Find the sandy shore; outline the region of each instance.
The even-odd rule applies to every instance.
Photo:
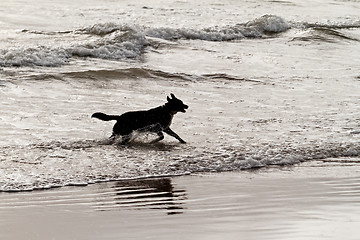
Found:
[[[356,165],[352,165],[349,158],[347,162],[329,159],[329,161],[315,161],[290,168],[267,168],[258,170],[216,174],[194,175],[161,179],[144,179],[136,181],[127,181],[96,184],[85,187],[67,187],[42,191],[15,193],[0,193],[0,238],[10,240],[87,239],[259,239],[358,239],[360,235],[359,227],[360,197],[360,171]]]

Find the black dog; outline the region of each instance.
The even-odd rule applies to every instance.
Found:
[[[188,109],[188,106],[184,104],[181,100],[176,98],[172,93],[171,98],[167,97],[167,102],[162,106],[157,107],[146,111],[137,111],[127,112],[119,116],[115,115],[107,115],[103,113],[98,112],[93,114],[92,117],[94,117],[104,121],[116,120],[117,121],[113,128],[113,132],[110,138],[114,138],[120,135],[122,136],[122,144],[129,142],[132,132],[136,130],[141,131],[155,132],[159,137],[151,143],[160,141],[165,138],[162,132],[164,132],[172,136],[178,140],[182,143],[187,143],[180,138],[177,134],[170,129],[170,127],[173,117],[177,112],[181,112],[186,113],[185,109]]]

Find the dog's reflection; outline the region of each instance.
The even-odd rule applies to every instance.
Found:
[[[138,209],[151,209],[166,210],[167,214],[179,214],[183,213],[183,204],[185,199],[187,199],[187,195],[185,190],[174,188],[171,178],[155,178],[149,179],[123,181],[119,181],[112,183],[111,189],[112,195],[112,199],[111,201],[103,199],[99,201],[98,210],[104,211],[113,210],[117,208]]]

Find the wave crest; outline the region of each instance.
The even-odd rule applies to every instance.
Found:
[[[284,32],[291,28],[290,27],[290,26],[287,21],[286,21],[282,18],[275,15],[264,15],[264,16],[248,22],[245,26],[249,28],[254,28],[258,30],[261,33],[269,33],[271,34]]]
[[[93,42],[83,45],[76,46],[68,50],[72,56],[99,58],[104,59],[119,60],[131,58],[135,58],[140,57],[142,53],[144,48],[149,44],[144,35],[138,32],[133,29],[129,29],[123,33],[123,31],[117,32],[108,38],[104,39],[100,41]]]
[[[74,31],[58,32],[51,32],[51,35],[61,34],[65,39],[67,34],[73,38],[80,34],[95,35],[86,42],[76,43],[69,47],[56,46],[52,47],[41,46],[29,48],[13,48],[0,51],[0,66],[5,67],[18,66],[44,66],[48,67],[64,65],[70,62],[73,57],[87,57],[103,59],[118,60],[135,59],[140,57],[143,53],[145,48],[150,45],[147,37],[153,37],[168,40],[186,39],[212,41],[223,41],[240,40],[244,38],[259,38],[268,36],[270,34],[285,32],[289,27],[285,20],[277,16],[271,15],[266,15],[249,22],[221,28],[217,27],[204,29],[191,29],[156,28],[135,26],[112,23],[102,23]],[[22,34],[34,34],[34,31],[23,31]],[[37,35],[47,35],[50,33],[42,32],[36,32]]]
[[[72,39],[77,39],[77,36],[90,35],[86,42],[82,42],[83,37],[79,37],[79,42],[67,47],[63,46],[46,46],[14,48],[4,50],[0,50],[0,67],[43,66],[49,67],[67,64],[75,57],[85,58],[86,57],[115,60],[137,59],[142,56],[145,48],[151,45],[150,37],[169,41],[184,40],[225,41],[241,40],[248,38],[260,38],[277,37],[291,28],[296,28],[305,30],[305,36],[295,37],[292,39],[297,40],[311,41],[311,40],[331,42],[339,40],[351,40],[360,41],[356,38],[337,31],[343,29],[360,28],[360,21],[344,23],[304,23],[288,22],[284,19],[275,15],[265,15],[247,22],[228,26],[220,27],[219,26],[201,29],[186,28],[156,27],[137,26],[124,24],[111,23],[101,23],[91,26],[73,31],[57,32],[44,32],[24,30],[21,34],[52,35],[61,35],[61,39],[68,36]]]
[[[17,67],[26,66],[45,66],[49,67],[63,65],[69,62],[71,55],[67,50],[63,49],[58,49],[41,46],[37,48],[23,48],[4,50],[0,51],[0,66],[5,67],[13,66]]]
[[[69,47],[50,47],[40,46],[36,48],[25,48],[4,50],[0,51],[0,66],[5,67],[9,67],[14,66],[18,67],[23,66],[43,66],[50,67],[63,65],[69,63],[73,57],[88,57],[104,59],[116,60],[135,59],[141,56],[145,47],[149,45],[149,43],[143,34],[135,29],[129,28],[123,29],[115,31],[99,39],[94,39],[85,43],[75,44]],[[101,33],[107,31],[96,28],[95,32],[99,31]]]
[[[286,21],[280,17],[273,15],[264,15],[264,16],[248,22],[247,23],[237,24],[234,26],[228,26],[221,28],[218,27],[202,29],[203,30],[185,29],[159,28],[151,28],[145,30],[145,34],[148,36],[159,38],[167,40],[188,39],[195,40],[218,41],[223,41],[240,40],[246,38],[259,38],[276,33],[286,32],[290,27]]]

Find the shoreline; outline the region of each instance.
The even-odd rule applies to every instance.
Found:
[[[202,176],[216,174],[228,174],[237,173],[241,174],[265,172],[270,172],[274,170],[280,169],[297,169],[302,168],[299,166],[309,166],[314,167],[317,165],[321,167],[322,166],[327,164],[331,167],[335,166],[338,164],[345,166],[350,166],[353,164],[360,164],[360,159],[356,156],[351,157],[324,158],[315,159],[303,161],[298,163],[278,165],[277,164],[271,165],[258,166],[252,167],[248,169],[244,168],[242,169],[225,171],[221,171],[189,172],[181,173],[177,174],[175,173],[154,175],[131,177],[127,177],[111,179],[99,179],[87,182],[71,182],[64,185],[51,185],[44,187],[40,187],[17,189],[0,190],[0,194],[13,193],[31,192],[46,191],[56,189],[60,189],[70,187],[87,187],[92,185],[101,184],[111,183],[116,182],[127,182],[147,180],[155,179],[168,178],[173,178],[189,176]],[[347,174],[345,170],[344,174]]]
[[[171,237],[175,239],[237,239],[240,235],[247,239],[328,239],[357,239],[357,226],[360,222],[360,218],[356,213],[360,208],[359,178],[360,174],[357,164],[319,161],[312,161],[295,166],[283,167],[271,167],[248,171],[198,174],[183,176],[110,182],[94,184],[85,187],[71,186],[49,190],[17,193],[0,193],[0,212],[3,217],[0,221],[1,237],[8,240],[17,239],[41,240],[46,239],[130,239],[167,239]]]

